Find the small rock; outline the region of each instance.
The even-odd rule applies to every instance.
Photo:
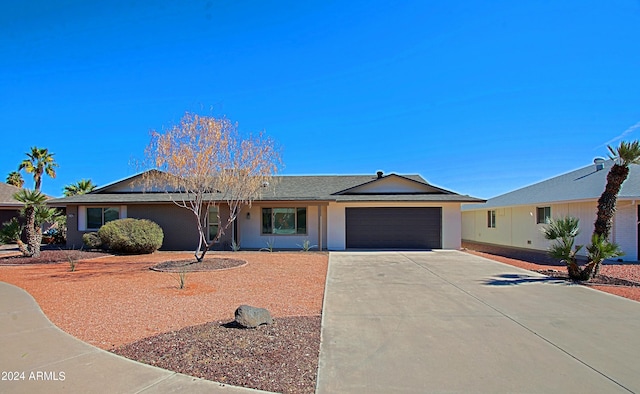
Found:
[[[242,305],[236,309],[235,314],[235,322],[239,325],[245,328],[255,328],[263,324],[272,324],[272,318],[270,313],[267,309],[254,307],[247,305]]]

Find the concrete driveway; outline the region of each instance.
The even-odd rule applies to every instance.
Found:
[[[571,285],[527,271],[456,251],[435,251],[431,252],[331,252],[324,306],[322,340],[317,393],[461,392],[492,393],[500,392],[555,393],[588,392],[640,392],[640,303],[576,285]]]

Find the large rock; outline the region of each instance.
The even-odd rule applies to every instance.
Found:
[[[247,305],[242,305],[236,309],[235,314],[235,322],[239,325],[245,328],[255,328],[263,324],[272,324],[272,318],[270,313],[267,309],[254,307]]]

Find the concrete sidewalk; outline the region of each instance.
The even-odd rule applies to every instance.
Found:
[[[0,393],[173,393],[177,392],[200,393],[256,393],[260,391],[229,386],[138,363],[91,346],[67,334],[56,327],[46,318],[33,298],[22,289],[0,281]]]
[[[436,251],[432,252],[331,253],[323,314],[322,341],[317,393],[395,393],[466,392],[483,393],[525,392],[529,393],[614,392],[640,392],[640,303],[561,281],[457,251]]]

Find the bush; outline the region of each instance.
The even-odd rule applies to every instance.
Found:
[[[82,239],[85,246],[89,249],[97,249],[101,248],[102,244],[102,242],[97,232],[89,232],[91,233],[86,233],[82,235]]]
[[[10,221],[3,223],[0,229],[0,244],[9,244],[16,243],[20,238],[23,228],[18,219],[14,217]]]
[[[159,225],[149,220],[141,219],[126,218],[112,221],[107,223],[101,227],[98,233],[104,247],[116,253],[135,254],[141,254],[152,253],[161,247],[163,239],[163,231]]]

